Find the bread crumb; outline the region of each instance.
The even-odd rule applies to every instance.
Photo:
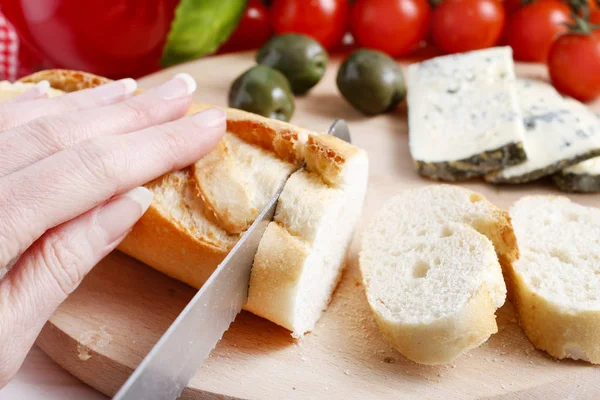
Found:
[[[98,349],[105,347],[112,342],[112,336],[106,331],[104,326],[101,326],[99,330],[95,331],[88,331],[83,333],[80,337],[77,344],[77,348],[78,358],[83,361],[89,360],[92,356],[90,352],[92,346]]]
[[[526,355],[530,356],[529,355],[535,350],[533,347],[530,347],[525,350]]]
[[[344,371],[345,376],[346,375],[350,375],[350,372],[348,371]]]
[[[504,391],[506,388],[507,387],[503,384],[501,384],[501,387]]]

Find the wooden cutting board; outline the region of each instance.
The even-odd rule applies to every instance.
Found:
[[[385,343],[368,309],[356,262],[360,233],[366,222],[387,198],[407,188],[432,183],[417,176],[413,168],[407,144],[406,106],[389,115],[368,118],[353,110],[338,94],[334,80],[340,60],[333,60],[324,79],[308,96],[297,99],[297,108],[292,123],[324,132],[335,118],[345,118],[349,123],[355,143],[368,151],[370,158],[370,183],[362,220],[347,260],[347,269],[327,311],[311,333],[296,342],[286,330],[246,312],[239,315],[207,361],[196,374],[183,395],[184,399],[227,398],[262,399],[363,398],[426,399],[600,399],[600,368],[581,362],[557,361],[534,349],[517,325],[512,306],[508,302],[498,313],[499,331],[482,346],[459,358],[453,365],[437,367],[420,366],[405,359]],[[118,252],[114,252],[99,264],[47,323],[38,340],[38,345],[53,359],[78,378],[107,395],[114,394],[194,294],[194,290],[161,274]],[[237,54],[204,59],[161,72],[140,80],[141,87],[150,87],[179,72],[189,72],[197,79],[199,88],[194,98],[199,101],[226,106],[229,83],[253,63],[251,54]],[[500,206],[508,207],[522,195],[536,193],[560,194],[551,184],[539,184],[497,188],[479,181],[462,185],[478,191]],[[519,75],[545,77],[545,69],[538,65],[518,65]],[[573,200],[588,205],[598,205],[600,195],[572,195]]]

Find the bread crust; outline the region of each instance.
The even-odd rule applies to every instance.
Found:
[[[513,270],[504,277],[514,290],[512,300],[517,312],[520,325],[535,347],[545,351],[552,356],[558,359],[570,358],[583,360],[596,364],[600,364],[600,311],[588,310],[579,311],[567,310],[532,291],[518,272]]]
[[[18,81],[23,82],[36,83],[45,80],[49,82],[51,87],[67,92],[72,92],[98,86],[110,82],[110,79],[84,72],[72,70],[54,69],[43,70],[22,78]]]
[[[512,288],[512,295],[511,299],[515,307],[520,325],[534,346],[539,349],[558,359],[568,358],[582,360],[595,364],[600,364],[600,309],[574,309],[558,303],[537,293],[527,282],[524,276],[514,266],[505,272],[505,283]],[[522,197],[520,201],[530,198],[541,198],[550,200],[565,199],[571,202],[568,198],[556,195],[531,195]]]
[[[119,245],[118,249],[142,262],[175,279],[184,282],[193,287],[200,288],[227,254],[230,249],[216,247],[196,238],[174,221],[160,212],[157,206],[151,206],[131,231]]]
[[[485,282],[476,293],[458,313],[442,320],[438,320],[430,324],[409,325],[405,324],[396,324],[385,318],[373,309],[373,314],[387,342],[404,356],[409,359],[420,364],[431,365],[447,364],[452,360],[485,342],[490,336],[498,331],[495,315],[496,308]]]
[[[491,220],[486,223],[473,224],[475,229],[489,238],[494,245],[501,266],[503,271],[508,271],[512,269],[513,263],[519,259],[520,253],[516,237],[509,212],[497,207],[482,196],[474,192],[469,191],[473,202],[474,196],[479,196],[481,201],[485,201],[493,216]],[[509,299],[511,295],[511,289],[507,286]]]

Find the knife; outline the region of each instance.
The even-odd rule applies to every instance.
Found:
[[[251,268],[261,239],[269,223],[273,219],[280,194],[283,190],[284,184],[271,199],[265,208],[224,259],[209,278],[159,340],[116,394],[113,400],[165,400],[178,398],[192,377],[209,355],[242,308],[247,299]],[[350,143],[350,132],[344,120],[338,119],[329,128],[328,133]],[[305,165],[301,164],[296,171]]]

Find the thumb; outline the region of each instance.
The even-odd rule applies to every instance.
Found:
[[[0,283],[0,389],[10,380],[22,363],[24,358],[47,320],[55,310],[79,284],[87,273],[105,256],[116,247],[148,208],[152,199],[152,193],[144,187],[138,187],[107,202],[87,212],[76,218],[48,231],[23,254]]]

